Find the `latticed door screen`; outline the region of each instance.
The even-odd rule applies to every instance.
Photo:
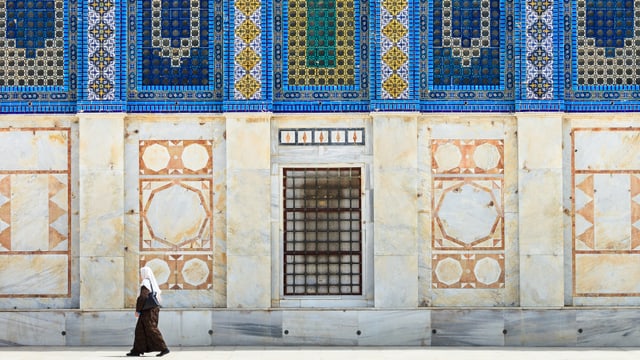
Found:
[[[361,168],[343,168],[285,168],[283,182],[284,192],[284,295],[362,295],[362,242],[361,219]]]

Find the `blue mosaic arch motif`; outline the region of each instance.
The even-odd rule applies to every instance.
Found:
[[[640,24],[640,0],[575,0],[565,8],[566,52],[565,57],[570,60],[565,63],[566,82],[565,87],[566,108],[570,111],[589,111],[602,110],[602,104],[607,103],[609,111],[638,111],[640,107]]]
[[[370,25],[369,2],[358,0],[274,0],[273,69],[273,111],[369,111],[369,40]]]
[[[422,111],[512,111],[515,92],[515,51],[513,39],[514,29],[514,5],[512,0],[421,0],[420,5],[420,95]]]
[[[223,50],[222,46],[223,32],[222,0],[129,0],[128,11],[128,50],[127,109],[132,112],[145,111],[219,111],[221,107],[223,84]]]
[[[56,112],[73,112],[75,107],[77,84],[77,45],[75,41],[77,32],[77,4],[75,0],[0,0],[0,104],[3,113]]]

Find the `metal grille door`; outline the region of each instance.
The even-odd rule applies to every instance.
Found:
[[[284,192],[284,295],[362,295],[362,242],[361,219],[361,168],[285,168],[283,182]]]

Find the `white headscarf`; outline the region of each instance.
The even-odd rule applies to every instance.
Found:
[[[141,286],[145,287],[151,291],[155,291],[157,295],[158,300],[161,301],[161,291],[151,268],[145,266],[140,269],[140,276],[142,280]]]

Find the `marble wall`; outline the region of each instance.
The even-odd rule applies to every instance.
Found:
[[[86,114],[51,116],[10,115],[0,116],[0,319],[0,345],[116,345],[129,343],[134,322],[129,318],[139,287],[138,268],[146,264],[154,269],[163,292],[164,306],[161,325],[170,343],[186,345],[376,345],[636,345],[628,335],[639,332],[633,322],[635,306],[640,305],[640,165],[640,117],[635,114],[573,114],[527,113],[505,114],[434,114],[378,112],[346,114],[282,114],[260,113],[193,114]],[[359,180],[356,275],[357,291],[347,295],[286,295],[285,236],[285,169],[320,168],[358,168]],[[48,327],[46,336],[36,335],[43,325]]]

